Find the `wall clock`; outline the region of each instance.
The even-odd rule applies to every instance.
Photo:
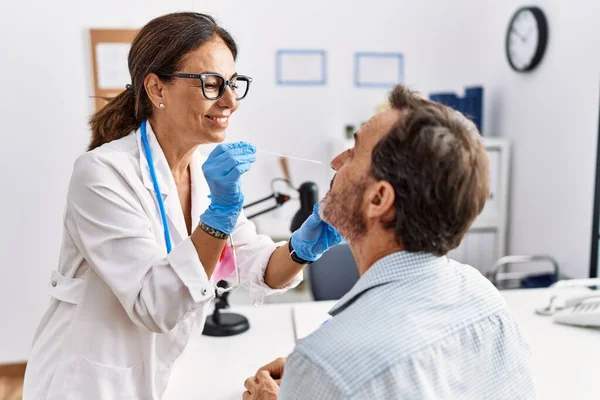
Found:
[[[537,67],[542,60],[546,49],[548,38],[548,26],[546,18],[542,10],[537,7],[523,7],[515,12],[509,24],[506,36],[506,54],[510,65],[516,72],[526,72],[531,71]]]

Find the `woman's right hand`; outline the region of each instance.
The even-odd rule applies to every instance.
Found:
[[[236,226],[238,216],[241,212],[244,200],[243,194],[241,190],[240,177],[250,169],[251,165],[256,159],[256,149],[252,144],[245,142],[238,142],[234,143],[219,144],[211,153],[202,168],[211,193],[211,202],[207,211],[201,217],[202,222],[215,229],[230,234]]]

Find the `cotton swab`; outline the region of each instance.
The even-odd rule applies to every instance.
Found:
[[[257,149],[257,152],[286,158],[296,160],[308,162],[318,164],[322,164],[322,162],[320,161],[303,158],[292,156],[287,155],[279,153],[267,151],[259,149]]]

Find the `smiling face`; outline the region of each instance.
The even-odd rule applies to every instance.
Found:
[[[194,144],[218,143],[224,140],[230,117],[239,108],[239,103],[231,89],[227,86],[221,98],[214,100],[208,100],[203,93],[201,80],[177,77],[173,78],[170,82],[164,82],[154,75],[149,77],[148,85],[151,93],[158,94],[153,99],[154,106],[164,103],[164,108],[155,109],[155,114],[168,124],[170,130],[177,134],[178,139]],[[215,37],[184,56],[176,73],[194,74],[209,73],[216,73],[229,80],[236,74],[233,53],[222,39],[216,36]],[[208,77],[204,88],[209,89],[216,84],[214,77]]]

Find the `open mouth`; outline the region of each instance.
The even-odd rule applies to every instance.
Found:
[[[229,116],[205,116],[208,120],[217,126],[221,128],[226,128],[228,125]]]
[[[228,117],[219,117],[207,116],[207,118],[213,121],[221,123],[224,123],[228,121]]]

